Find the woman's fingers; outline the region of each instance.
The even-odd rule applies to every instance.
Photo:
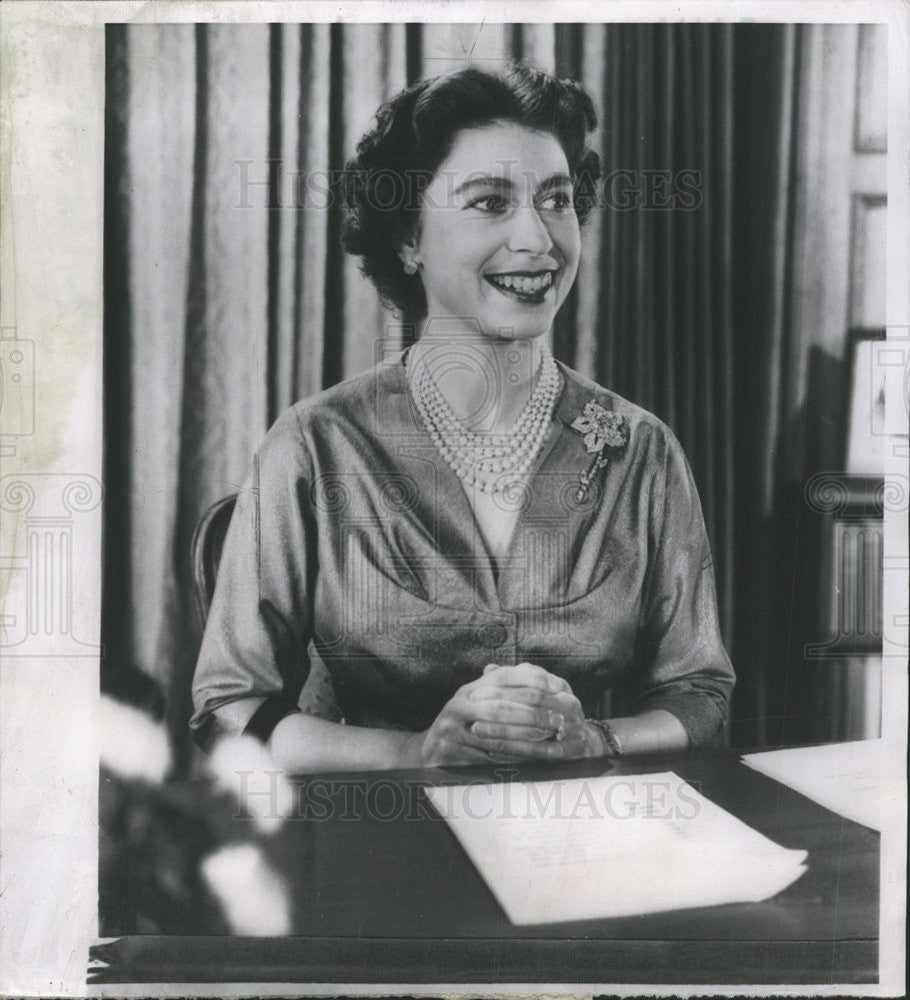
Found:
[[[432,766],[442,765],[457,766],[481,766],[488,765],[492,760],[491,756],[484,750],[459,743],[448,745],[442,745],[437,748],[436,756],[427,762]]]
[[[482,765],[491,763],[484,740],[471,732],[469,723],[459,712],[456,705],[450,702],[424,736],[420,764],[432,766],[459,765]]]
[[[554,692],[562,691],[567,692],[571,691],[570,685],[563,679],[534,664],[524,662],[515,666],[488,664],[484,669],[483,678],[491,680],[495,684],[508,687],[514,686],[535,687]]]
[[[485,722],[474,722],[471,726],[471,732],[476,736],[488,739],[502,739],[539,742],[543,740],[549,740],[554,738],[554,733],[560,730],[549,728],[541,728],[536,726]]]
[[[574,719],[558,726],[555,733],[542,728],[498,722],[480,721],[474,722],[470,728],[471,734],[481,739],[480,746],[492,757],[508,757],[511,763],[523,758],[538,759],[562,759],[569,760],[591,756],[590,740],[586,731],[587,725],[584,720],[578,721]]]
[[[469,703],[466,721],[470,723],[483,722],[531,726],[550,731],[551,735],[565,725],[565,714],[543,706],[527,704],[523,702],[496,698],[473,700]]]
[[[582,708],[567,682],[534,664],[524,663],[516,666],[490,665],[480,678],[462,687],[442,710],[423,738],[421,760],[432,765],[461,764],[519,763],[523,761],[571,759],[584,755],[584,744],[577,738],[584,726]]]
[[[479,748],[483,750],[491,757],[501,757],[508,758],[509,762],[515,762],[523,760],[545,760],[572,759],[571,748],[568,755],[564,743],[550,740],[540,741],[522,739],[490,738],[479,740]]]
[[[461,701],[461,710],[474,733],[487,737],[513,740],[521,743],[536,742],[553,738],[559,733],[564,735],[568,725],[582,722],[584,718],[580,701],[568,690],[563,690],[564,681],[556,677],[561,690],[552,691],[548,678],[553,677],[532,664],[523,664],[513,668],[498,668],[490,670],[481,678],[464,688],[465,701]],[[522,732],[504,729],[504,726],[534,727],[531,731]],[[519,678],[523,678],[532,684],[514,685]]]
[[[427,764],[447,765],[519,764],[524,761],[571,760],[587,755],[585,745],[577,736],[579,729],[574,724],[562,740],[554,740],[552,732],[541,728],[509,724],[478,722],[468,725],[452,717],[442,721],[424,759]]]
[[[546,739],[552,737],[562,723],[555,719],[550,726],[550,713],[543,713],[542,721],[538,714],[526,706],[503,703],[487,704],[488,712],[478,717],[473,705],[470,712],[466,714],[463,701],[457,697],[447,705],[432,727],[435,743],[449,751],[456,746],[466,747],[479,752],[487,751],[487,742],[482,732],[478,734],[474,730],[474,726],[483,723],[500,726],[507,724],[516,725],[520,732],[527,740]]]
[[[572,693],[546,691],[539,688],[517,687],[505,687],[486,685],[475,682],[478,686],[472,686],[467,695],[469,706],[466,711],[482,711],[476,703],[483,702],[496,702],[526,705],[539,710],[561,714],[568,719],[583,719],[584,715],[581,704]]]

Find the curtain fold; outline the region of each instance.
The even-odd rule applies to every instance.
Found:
[[[796,25],[750,25],[750,44],[738,47],[734,87],[738,99],[735,131],[736,173],[733,208],[735,264],[730,291],[735,331],[734,369],[730,383],[737,399],[733,432],[737,460],[733,494],[734,532],[732,543],[738,559],[737,592],[733,611],[738,683],[734,698],[734,736],[741,744],[761,746],[779,736],[772,721],[779,713],[790,657],[798,654],[791,641],[794,567],[797,563],[797,515],[800,499],[800,470],[781,457],[782,452],[792,454],[792,424],[788,415],[806,404],[788,391],[793,368],[805,366],[810,348],[804,331],[791,329],[788,323],[793,205],[798,66]]]
[[[780,275],[793,59],[788,29],[706,24],[527,25],[213,24],[108,26],[108,98],[106,294],[106,535],[104,620],[107,670],[137,668],[166,688],[175,747],[182,750],[191,675],[200,636],[191,594],[188,545],[198,518],[215,499],[240,488],[264,431],[287,405],[374,364],[384,337],[393,347],[409,339],[401,320],[387,313],[339,244],[341,214],[329,188],[381,101],[412,80],[476,61],[490,66],[517,56],[583,82],[600,110],[605,203],[584,234],[585,250],[577,282],[553,330],[555,352],[573,366],[665,419],[680,439],[694,469],[712,542],[723,629],[737,664],[740,645],[755,641],[754,623],[743,610],[755,597],[751,577],[763,564],[752,525],[774,501],[774,421],[755,426],[756,414],[774,414],[783,358],[780,303],[767,307]],[[767,147],[775,151],[761,159],[773,179],[756,207],[744,194],[741,159]],[[744,715],[759,714],[767,657],[747,654]],[[741,259],[739,238],[761,223],[775,235]]]
[[[715,569],[725,638],[732,640],[734,553],[732,542],[733,408],[733,334],[730,310],[733,162],[732,27],[723,25],[618,25],[607,27],[603,86],[606,205],[601,222],[601,252],[598,259],[600,295],[596,310],[581,325],[596,330],[596,351],[586,355],[595,378],[660,416],[676,431],[693,466],[714,551]]]

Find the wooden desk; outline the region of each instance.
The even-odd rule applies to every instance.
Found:
[[[879,835],[833,813],[739,763],[739,753],[676,755],[622,760],[608,770],[617,775],[673,770],[712,800],[784,847],[808,849],[808,873],[772,900],[629,918],[526,927],[512,926],[444,822],[434,817],[417,790],[423,785],[494,779],[492,769],[401,771],[322,777],[299,785],[301,818],[288,820],[278,834],[259,840],[271,864],[285,876],[293,903],[293,937],[249,938],[206,936],[130,936],[92,947],[95,966],[89,982],[310,982],[315,983],[822,984],[878,981]],[[520,778],[578,777],[605,773],[605,762],[580,762],[544,769],[521,769]],[[250,820],[226,818],[225,837],[237,841],[255,839]]]

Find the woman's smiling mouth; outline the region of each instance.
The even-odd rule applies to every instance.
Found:
[[[516,272],[485,275],[486,280],[501,293],[514,300],[529,303],[542,302],[548,290],[553,286],[554,272],[548,270],[540,272]]]

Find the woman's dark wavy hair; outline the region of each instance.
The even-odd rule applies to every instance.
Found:
[[[410,86],[380,106],[376,115],[376,126],[360,139],[355,157],[347,163],[341,182],[346,214],[342,236],[345,251],[361,258],[361,271],[374,284],[383,300],[403,314],[418,319],[426,314],[426,301],[420,275],[405,275],[398,251],[416,232],[421,195],[448,154],[459,131],[503,120],[552,134],[562,145],[575,186],[574,205],[582,225],[594,207],[601,170],[600,156],[587,145],[598,121],[591,98],[575,81],[561,80],[525,64],[513,63],[497,74],[472,66]]]

